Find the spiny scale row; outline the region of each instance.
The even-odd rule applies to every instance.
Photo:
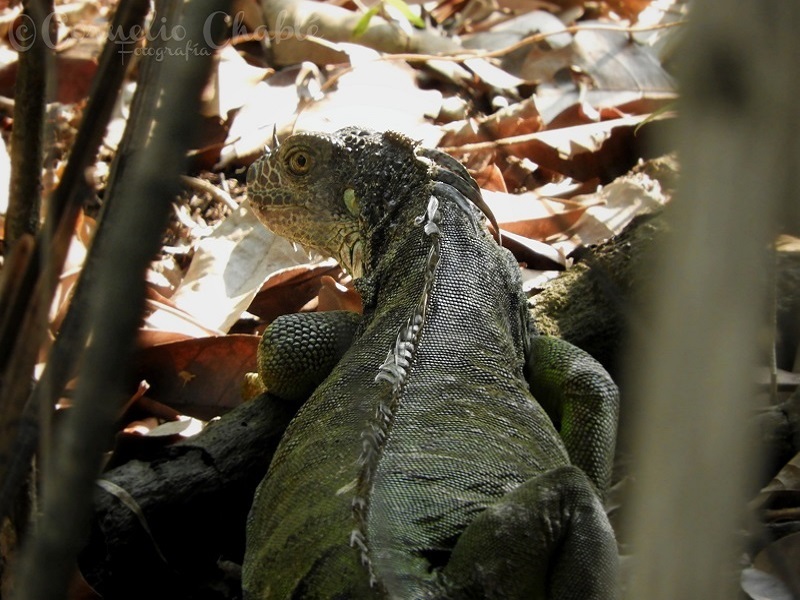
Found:
[[[373,418],[362,433],[362,451],[357,462],[361,468],[351,506],[356,526],[350,534],[350,546],[359,549],[362,564],[368,569],[371,588],[377,584],[366,538],[366,514],[368,506],[367,498],[374,471],[377,465],[380,453],[392,424],[395,410],[399,404],[401,391],[411,365],[424,322],[433,282],[441,251],[440,228],[441,217],[438,198],[431,196],[426,212],[415,220],[416,225],[423,225],[425,233],[431,238],[432,242],[428,257],[423,288],[420,299],[407,323],[401,328],[393,348],[389,351],[386,361],[380,366],[375,382],[386,381],[392,386],[392,394],[389,403],[379,402]]]

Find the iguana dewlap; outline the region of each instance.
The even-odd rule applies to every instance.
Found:
[[[254,164],[248,174],[250,201],[259,218],[276,233],[335,257],[356,276],[364,307],[363,318],[339,312],[279,318],[264,335],[259,368],[267,388],[288,401],[307,399],[288,428],[255,497],[248,525],[243,577],[245,598],[398,598],[539,598],[585,600],[614,598],[617,553],[614,537],[599,500],[608,483],[616,433],[618,392],[603,369],[585,353],[561,341],[529,334],[528,312],[516,261],[484,229],[479,189],[463,167],[448,155],[421,147],[401,134],[347,128],[332,134],[295,134]]]

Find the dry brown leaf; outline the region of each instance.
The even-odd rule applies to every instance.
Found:
[[[528,99],[512,105],[486,117],[466,120],[461,122],[454,122],[447,126],[447,132],[442,137],[440,145],[444,147],[457,147],[478,142],[489,142],[500,139],[542,131],[543,124],[537,108],[534,102]],[[471,153],[468,166],[473,166],[478,157]]]
[[[149,460],[163,451],[163,448],[195,435],[204,429],[206,422],[184,415],[178,415],[164,422],[158,417],[146,417],[130,422],[120,431],[116,434],[113,452],[105,466],[106,470],[114,468],[131,460]]]
[[[742,571],[740,580],[742,589],[748,597],[754,600],[796,600],[796,597],[792,595],[783,582],[778,578],[770,574],[754,568],[747,568]]]
[[[225,147],[221,152],[219,166],[242,163],[261,153],[265,145],[271,145],[273,128],[282,136],[295,131],[333,131],[345,126],[358,125],[379,130],[397,130],[428,145],[435,145],[441,136],[440,130],[430,123],[430,117],[438,115],[443,102],[441,92],[434,90],[421,90],[417,82],[417,72],[404,62],[381,61],[378,52],[353,44],[341,44],[341,49],[349,59],[351,65],[345,67],[333,88],[322,94],[323,76],[317,67],[308,62],[296,67],[283,69],[265,82],[258,84],[233,120]],[[270,106],[270,111],[264,111],[264,106]]]
[[[481,189],[485,191],[507,192],[507,188],[502,173],[495,163],[491,163],[476,172],[472,173],[474,179]]]
[[[140,415],[144,414],[158,419],[163,422],[166,421],[173,421],[178,420],[181,416],[180,412],[170,407],[147,396],[146,393],[149,389],[149,385],[143,385],[144,392],[135,399],[123,418],[123,422],[126,419],[134,418],[136,414]]]
[[[98,41],[92,45],[92,40],[83,40],[80,46],[72,47],[64,53],[58,55],[55,69],[57,76],[57,101],[64,104],[70,104],[80,102],[87,98],[91,88],[98,64],[97,58],[102,48],[102,44]]]
[[[442,148],[458,158],[476,152],[495,152],[500,169],[504,169],[510,161],[527,159],[539,166],[580,181],[596,178],[607,179],[632,167],[632,158],[641,154],[637,151],[637,144],[642,144],[648,132],[668,116],[653,118],[649,115],[633,116],[580,126],[541,131],[533,134],[502,139],[492,143],[467,144]]]
[[[53,72],[56,78],[55,98],[51,99],[64,104],[72,104],[84,100],[88,95],[103,46],[108,40],[108,30],[102,27],[94,26],[92,19],[98,8],[91,3],[75,3],[57,6],[55,23],[57,31],[52,41],[58,46]],[[13,86],[17,72],[16,51],[9,48],[9,39],[24,49],[30,44],[29,33],[19,28],[28,26],[27,20],[20,15],[15,8],[0,17],[0,37],[6,42],[0,54],[0,95],[14,98]],[[81,21],[79,29],[73,26]]]
[[[569,233],[569,240],[557,246],[566,254],[570,254],[576,247],[592,245],[602,242],[621,232],[637,215],[659,211],[670,199],[670,194],[662,188],[659,181],[650,177],[643,169],[619,177],[593,194],[575,198],[571,200],[589,204],[588,208]]]
[[[137,335],[136,343],[137,347],[146,348],[152,346],[186,340],[213,335],[216,334],[209,332],[205,332],[199,328],[191,333],[184,333],[172,331],[165,331],[149,329],[140,329]]]
[[[337,281],[333,277],[325,275],[320,279],[321,287],[318,296],[318,310],[323,311],[340,310],[344,310],[361,313],[363,309],[361,298],[359,294],[353,288],[348,287]]]
[[[442,94],[439,90],[421,89],[418,84],[418,72],[404,62],[380,60],[380,54],[373,50],[354,44],[340,44],[350,59],[350,67],[336,82],[336,87],[320,100],[310,104],[298,115],[294,129],[305,131],[334,131],[343,127],[355,125],[383,131],[388,130],[399,131],[429,146],[435,146],[441,136],[440,129],[430,123],[430,118],[439,114],[443,100]]]
[[[800,575],[797,570],[797,565],[800,565],[800,531],[785,536],[772,542],[758,554],[754,560],[753,567],[762,573],[765,573],[774,577],[784,584],[786,592],[792,589],[796,590],[800,589]],[[780,588],[773,582],[768,582],[762,579],[759,587],[751,586],[749,592],[756,591],[768,585],[771,592],[770,596],[760,596],[772,600],[778,600],[782,597],[790,600],[793,596],[789,593],[783,596],[775,595],[775,590]]]
[[[421,29],[407,28],[389,22],[377,15],[372,18],[367,29],[356,39],[353,33],[363,15],[362,11],[352,11],[339,6],[307,0],[271,0],[261,2],[270,31],[276,34],[272,47],[274,64],[283,65],[297,64],[302,61],[312,61],[320,65],[342,63],[342,55],[336,51],[340,43],[355,42],[366,47],[390,53],[405,52],[428,54],[436,54],[458,50],[459,46],[455,40],[445,37],[432,28]]]
[[[772,510],[789,506],[800,507],[800,454],[796,454],[760,492],[750,504],[751,510]]]
[[[635,22],[638,16],[642,11],[653,3],[653,0],[604,0],[614,12],[625,18]]]
[[[104,600],[86,581],[80,571],[76,568],[71,579],[67,595],[67,600]]]
[[[205,420],[221,415],[241,403],[240,389],[245,373],[256,371],[256,353],[259,337],[251,335],[231,335],[219,337],[195,339],[155,346],[138,351],[134,358],[132,370],[137,381],[144,380],[150,384],[149,395],[183,414]]]
[[[537,45],[553,50],[569,46],[571,42],[571,35],[563,31],[567,24],[552,10],[537,10],[536,5],[528,0],[523,0],[527,5],[507,14],[504,19],[482,24],[478,33],[463,36],[464,46],[473,50],[494,51],[504,50],[511,47],[532,35],[543,35],[544,37]],[[509,73],[519,74],[521,65],[530,50],[530,46],[523,46],[512,52],[505,53],[499,58],[501,66]],[[553,55],[548,55],[551,61]]]
[[[567,260],[564,254],[554,247],[539,241],[527,238],[501,229],[503,246],[509,249],[525,268],[544,271],[549,270],[564,270],[567,265]]]
[[[659,60],[649,48],[631,41],[627,31],[591,30],[592,22],[582,22],[586,28],[573,35],[571,46],[553,51],[541,46],[532,46],[518,74],[528,81],[539,82],[536,95],[536,102],[545,122],[549,124],[565,110],[584,101],[596,110],[615,107],[645,98],[663,101],[672,101],[676,97],[674,81],[661,65]]]
[[[202,96],[201,114],[208,117],[218,117],[223,120],[227,120],[230,113],[239,108],[248,100],[256,86],[275,71],[271,69],[262,68],[249,65],[232,45],[225,45],[220,51],[215,54],[215,68]]]
[[[517,195],[483,191],[484,198],[492,211],[502,230],[540,241],[565,232],[573,226],[589,207],[602,202],[599,198],[591,198],[583,202],[545,199],[532,192]]]
[[[148,417],[140,420],[133,421],[127,424],[121,432],[125,434],[145,435],[160,425],[159,419],[152,417]]]
[[[9,33],[9,31],[14,22],[22,12],[22,6],[21,2],[13,7],[8,7],[9,1],[5,0],[0,6],[1,13],[0,16],[0,39],[6,39]]]
[[[161,305],[146,317],[146,326],[151,329],[182,332],[192,335],[207,335],[208,331],[226,331],[238,320],[266,279],[273,273],[283,268],[307,261],[305,253],[296,250],[288,241],[271,233],[255,218],[244,204],[218,226],[210,236],[198,242],[194,257],[183,281],[170,300],[177,311]]]
[[[277,316],[297,312],[302,309],[319,294],[325,277],[331,277],[335,279],[342,279],[343,275],[341,270],[332,259],[316,265],[305,264],[296,266],[277,273],[268,280],[253,300],[247,311],[256,315],[266,324],[271,323]]]
[[[249,89],[246,97],[242,99],[242,105],[231,121],[224,146],[221,150],[217,167],[221,168],[234,164],[247,164],[263,152],[264,146],[271,144],[273,127],[291,123],[301,99],[296,84],[297,79],[304,67],[299,65],[283,69],[265,81],[261,82]],[[267,112],[263,107],[270,107]]]

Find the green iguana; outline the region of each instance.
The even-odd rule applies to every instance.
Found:
[[[422,147],[402,135],[347,128],[332,134],[297,133],[252,165],[247,176],[252,209],[273,232],[335,257],[353,274],[364,305],[363,318],[340,312],[294,315],[277,319],[264,335],[259,362],[260,375],[270,391],[289,400],[307,399],[289,426],[257,492],[249,517],[243,575],[244,598],[395,599],[486,598],[610,599],[615,596],[617,552],[614,536],[599,499],[608,485],[615,442],[618,401],[617,389],[601,366],[583,352],[557,339],[532,335],[517,262],[488,233],[478,207],[485,208],[478,187],[461,164],[444,153]]]

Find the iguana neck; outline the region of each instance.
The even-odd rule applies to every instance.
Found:
[[[364,246],[364,274],[356,283],[367,313],[377,305],[388,304],[392,305],[405,304],[409,311],[418,303],[412,298],[424,295],[423,287],[427,278],[431,286],[438,257],[434,260],[430,255],[433,247],[439,245],[444,226],[448,231],[446,235],[468,235],[461,231],[461,224],[469,225],[467,218],[456,214],[450,215],[450,211],[462,212],[460,208],[449,202],[441,203],[426,188],[397,207],[383,219],[367,236]]]

